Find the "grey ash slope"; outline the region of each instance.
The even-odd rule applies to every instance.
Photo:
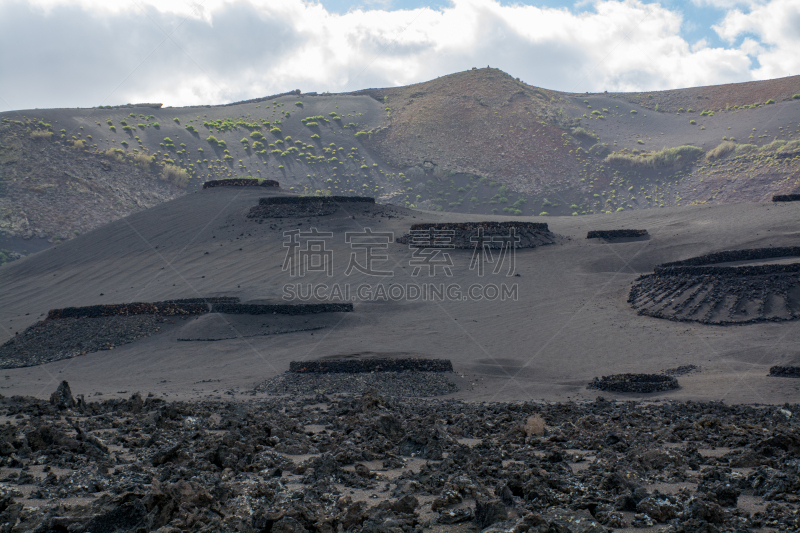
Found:
[[[437,277],[430,281],[468,287],[474,283],[518,283],[519,301],[355,302],[355,311],[325,322],[325,329],[206,342],[179,342],[195,319],[174,319],[154,335],[125,346],[36,367],[6,371],[2,394],[49,394],[53,379],[64,379],[87,394],[150,389],[186,398],[228,389],[249,390],[257,383],[286,371],[290,361],[363,353],[451,359],[455,368],[471,385],[454,395],[464,399],[497,400],[595,398],[584,386],[595,376],[629,372],[653,373],[687,364],[702,366],[702,372],[680,377],[682,388],[660,397],[782,403],[799,392],[796,381],[765,377],[771,365],[798,365],[798,322],[724,327],[677,323],[637,315],[626,302],[632,281],[659,264],[722,250],[797,245],[800,205],[740,204],[720,206],[698,206],[581,217],[547,217],[551,231],[564,237],[561,243],[516,252],[517,277],[483,276],[469,269],[471,251],[453,250],[453,278]],[[280,270],[284,260],[283,230],[316,228],[334,233],[328,245],[334,256],[333,276],[307,274],[302,283],[399,284],[429,282],[424,276],[412,278],[408,246],[389,244],[391,281],[356,274],[343,276],[351,251],[343,233],[367,228],[403,235],[413,223],[489,219],[481,216],[440,215],[392,207],[344,205],[331,216],[266,220],[261,225],[245,216],[266,192],[249,188],[221,188],[191,194],[130,216],[61,245],[0,268],[0,342],[37,321],[49,308],[210,296],[238,296],[244,301],[280,301],[284,284],[298,282]],[[584,239],[588,229],[647,228],[650,240],[612,243]],[[237,324],[227,315],[203,317],[221,331]],[[258,330],[259,324],[242,325],[243,330]],[[303,316],[293,326],[306,326]],[[520,217],[538,223],[542,218]]]

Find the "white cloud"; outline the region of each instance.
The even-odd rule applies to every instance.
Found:
[[[732,41],[743,32],[755,33],[770,44],[769,24],[788,24],[767,17],[769,6],[778,6],[785,18],[797,0],[774,0],[767,6],[730,13],[716,31],[732,44],[725,48],[711,48],[701,41],[692,46],[680,36],[681,14],[656,4],[645,4],[637,0],[597,0],[594,11],[575,13],[568,10],[519,5],[503,5],[491,0],[455,0],[444,9],[423,8],[411,10],[357,9],[344,14],[330,13],[321,4],[297,0],[208,0],[199,7],[182,1],[142,0],[111,2],[104,0],[13,0],[0,5],[0,72],[13,74],[0,76],[0,94],[11,108],[77,106],[156,100],[171,106],[232,101],[299,88],[305,91],[340,91],[414,83],[475,66],[491,64],[532,84],[563,91],[648,90],[744,81],[776,71],[777,55],[791,40],[791,31],[784,29],[780,42],[760,51],[756,42],[735,48]],[[749,54],[758,56],[762,67],[753,73]]]
[[[797,50],[800,45],[800,4],[795,0],[773,0],[766,4],[754,7],[747,13],[737,10],[728,13],[720,25],[713,27],[720,37],[733,44],[740,36],[746,36],[739,48],[744,52],[757,58],[761,66],[753,71],[754,78],[765,79],[800,74],[800,55]]]

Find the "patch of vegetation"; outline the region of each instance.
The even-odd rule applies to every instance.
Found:
[[[41,140],[48,140],[52,138],[53,132],[39,129],[31,131],[30,136],[32,139]]]
[[[721,158],[735,151],[737,146],[736,143],[726,140],[716,147],[708,152],[706,156],[707,159],[712,160]]]
[[[679,147],[669,148],[665,148],[660,151],[654,152],[628,153],[624,150],[619,152],[614,152],[608,155],[605,159],[606,163],[622,165],[634,167],[661,167],[683,165],[691,162],[702,156],[704,152],[701,148],[690,145],[684,145]]]
[[[159,175],[159,179],[171,182],[177,186],[183,188],[187,187],[190,176],[186,170],[175,165],[167,163],[163,166]]]
[[[580,137],[597,140],[599,137],[594,133],[582,127],[576,127],[571,129],[571,134],[575,137]]]

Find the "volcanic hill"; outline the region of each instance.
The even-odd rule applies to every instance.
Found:
[[[244,176],[278,180],[289,192],[376,196],[378,202],[436,211],[506,215],[581,215],[663,207],[770,200],[771,195],[795,192],[800,182],[800,76],[755,82],[653,92],[570,94],[530,86],[497,69],[480,68],[405,87],[363,90],[345,94],[289,93],[226,105],[165,108],[158,104],[133,104],[93,108],[11,111],[0,114],[0,261],[30,253],[125,216],[199,189],[205,180]]]

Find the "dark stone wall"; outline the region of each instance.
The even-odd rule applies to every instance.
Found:
[[[800,256],[800,247],[771,247],[767,248],[740,250],[735,250],[718,252],[692,258],[685,260],[661,264],[659,267],[696,266],[727,262],[750,260],[758,260],[785,257]]]
[[[239,304],[239,297],[213,297],[204,299],[200,298],[154,302],[140,302],[54,309],[49,311],[47,319],[120,316],[155,314],[165,316],[190,315],[204,314],[210,312],[232,314],[279,314],[300,315],[330,312],[353,312],[353,303],[291,304]]]
[[[450,360],[441,359],[437,360],[427,359],[401,358],[403,359],[363,359],[290,362],[290,372],[299,373],[354,373],[421,371],[428,372],[452,372],[453,368]]]
[[[769,376],[800,378],[800,367],[794,366],[774,366],[770,368]]]
[[[555,242],[556,236],[550,232],[547,223],[515,222],[517,221],[501,222],[486,221],[488,222],[440,223],[423,223],[411,225],[410,231],[416,234],[410,233],[397,238],[396,242],[418,248],[442,248],[475,249],[479,232],[482,228],[485,240],[484,245],[490,248],[498,249],[503,247],[504,243],[500,238],[509,236],[510,230],[514,229],[519,241],[515,243],[515,248],[533,248]],[[454,232],[446,237],[439,235],[434,235],[435,243],[415,232],[425,232],[429,230]]]
[[[234,179],[212,180],[208,181],[203,184],[203,189],[225,186],[251,186],[274,187],[280,187],[279,181],[271,180],[264,180],[240,178],[238,179]]]
[[[117,304],[98,305],[82,307],[72,307],[50,310],[46,319],[95,317],[130,315],[158,314],[165,316],[200,314],[209,312],[209,305],[218,302],[235,302],[240,300],[236,297],[215,297],[211,298],[199,298],[163,301],[150,303],[146,302],[140,302]]]
[[[469,231],[483,228],[487,234],[506,233],[509,228],[523,229],[527,229],[535,231],[549,231],[547,223],[539,223],[508,221],[501,222],[485,221],[487,222],[441,223],[421,223],[412,225],[410,230],[427,230],[431,229],[440,230],[456,230]]]
[[[791,264],[764,265],[731,267],[697,266],[683,266],[655,267],[654,274],[660,275],[683,276],[704,276],[710,279],[719,279],[731,277],[743,277],[800,272],[800,263],[795,263]]]
[[[800,194],[788,194],[786,195],[774,195],[772,199],[773,202],[785,202],[800,201]]]
[[[259,205],[263,206],[268,205],[283,205],[292,204],[297,205],[312,204],[351,203],[355,202],[360,203],[375,203],[374,197],[344,196],[287,196],[285,197],[267,197],[259,199]]]
[[[630,290],[628,301],[638,314],[675,321],[687,321],[718,325],[743,324],[773,321],[797,320],[800,307],[794,289],[800,280],[800,263],[745,266],[735,267],[695,266],[690,264],[743,259],[755,259],[786,256],[791,248],[778,249],[770,248],[719,253],[656,267],[654,273],[637,278]]]
[[[228,303],[214,303],[210,312],[230,314],[249,314],[253,315],[270,314],[279,314],[298,315],[313,314],[329,312],[353,312],[353,303],[330,303],[308,304],[250,304]]]
[[[608,239],[621,238],[629,238],[640,237],[648,235],[648,231],[645,229],[640,230],[628,229],[619,229],[615,230],[592,230],[587,233],[587,239],[598,238]]]
[[[618,374],[594,379],[586,388],[617,392],[627,392],[646,393],[659,392],[677,389],[679,386],[676,378],[669,376],[657,374]]]

